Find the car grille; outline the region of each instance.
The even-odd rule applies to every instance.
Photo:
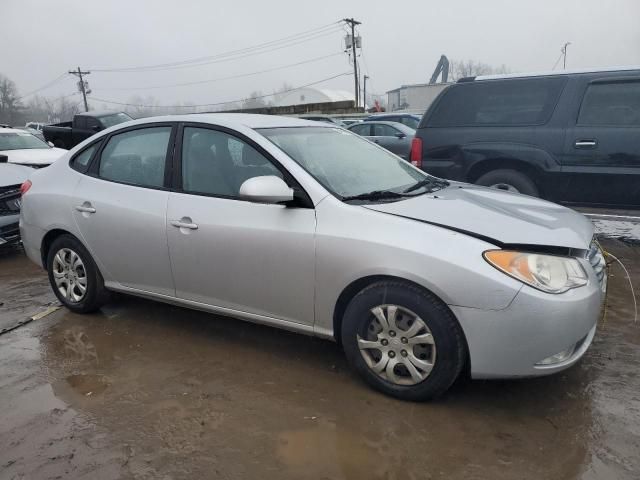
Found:
[[[0,187],[0,216],[15,215],[20,212],[21,202],[20,185],[12,185],[14,186]]]
[[[594,240],[591,244],[587,257],[590,263],[593,268],[601,287],[605,288],[606,282],[607,269],[605,260],[601,249],[598,243]]]

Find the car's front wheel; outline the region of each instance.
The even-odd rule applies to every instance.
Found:
[[[61,235],[53,241],[49,249],[47,257],[47,270],[50,283],[55,294],[62,304],[74,312],[85,313],[98,309],[105,302],[106,294],[103,280],[91,256],[84,246],[74,237],[70,235]]]
[[[431,399],[444,393],[457,378],[465,362],[466,350],[462,331],[453,314],[445,304],[432,294],[412,284],[399,281],[381,281],[364,289],[351,300],[344,314],[342,326],[342,342],[348,361],[366,382],[378,390],[401,399],[418,401]]]

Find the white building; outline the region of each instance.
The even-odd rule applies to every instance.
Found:
[[[405,85],[387,92],[387,111],[408,110],[425,111],[442,90],[444,90],[449,84],[437,83],[439,84],[421,84]]]
[[[354,94],[346,91],[339,90],[319,89],[307,87],[276,95],[274,107],[309,104],[347,101],[354,101]]]

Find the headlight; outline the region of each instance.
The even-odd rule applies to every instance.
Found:
[[[493,266],[516,279],[544,292],[557,294],[565,292],[570,289],[585,285],[588,277],[577,259],[573,258],[532,253],[526,253],[514,251],[497,250],[485,251],[483,257]]]

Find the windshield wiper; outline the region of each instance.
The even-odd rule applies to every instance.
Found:
[[[446,187],[449,185],[449,181],[439,179],[431,178],[426,178],[413,185],[403,191],[403,193],[409,193],[419,189],[423,187],[428,187],[424,193],[431,193]]]
[[[399,193],[387,190],[377,190],[373,191],[351,196],[343,197],[342,199],[343,201],[358,200],[376,200],[395,199],[407,196]]]

